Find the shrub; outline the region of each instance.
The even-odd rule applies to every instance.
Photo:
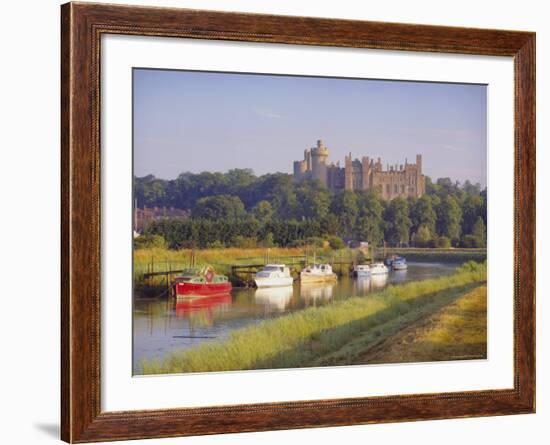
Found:
[[[482,263],[481,263],[471,260],[467,262],[462,264],[460,268],[458,270],[459,273],[480,273],[478,272],[486,273],[486,261]]]
[[[305,239],[305,244],[309,246],[318,247],[322,248],[327,247],[326,244],[327,244],[326,240],[320,237],[309,237]]]
[[[288,243],[287,247],[294,248],[300,247],[304,247],[306,245],[305,241],[301,239],[297,239]]]
[[[267,232],[267,233],[261,242],[262,247],[273,247],[275,246],[273,234],[272,232]]]
[[[428,247],[432,240],[432,236],[429,229],[426,225],[420,225],[417,231],[412,235],[411,240],[412,244],[417,247]]]
[[[463,236],[461,243],[461,246],[467,248],[472,248],[483,247],[483,242],[475,236],[470,234]]]
[[[207,247],[211,249],[218,249],[223,248],[225,247],[224,243],[218,240],[215,241],[210,243],[209,243]]]
[[[233,247],[244,248],[253,248],[257,247],[257,242],[256,238],[250,237],[237,236],[233,239],[232,244]]]
[[[346,246],[343,240],[339,237],[335,235],[327,237],[327,238],[330,248],[336,250],[345,248]]]
[[[435,241],[435,247],[440,248],[450,248],[451,246],[451,241],[448,237],[444,236],[439,236]]]
[[[143,234],[134,239],[134,249],[159,248],[166,248],[167,244],[163,236],[159,235],[149,234]]]

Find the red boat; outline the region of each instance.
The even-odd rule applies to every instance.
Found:
[[[201,269],[195,268],[185,269],[182,274],[175,279],[174,284],[175,295],[179,298],[197,298],[207,296],[226,294],[230,292],[232,286],[227,276],[221,275],[217,275],[212,267],[208,266]]]

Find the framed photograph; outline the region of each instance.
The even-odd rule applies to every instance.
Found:
[[[524,32],[68,2],[61,8],[62,26],[62,247],[62,439],[70,443],[527,413],[535,412],[535,34]]]

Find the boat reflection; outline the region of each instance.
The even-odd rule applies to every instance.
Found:
[[[384,274],[380,275],[373,275],[370,277],[371,283],[371,290],[380,288],[384,287],[387,283],[388,279],[388,274]]]
[[[400,283],[408,281],[407,280],[407,269],[402,269],[404,270],[394,270],[392,273],[392,281],[396,283]]]
[[[300,288],[300,295],[303,300],[307,306],[315,306],[319,303],[325,302],[329,301],[333,299],[334,291],[337,283],[301,283]]]
[[[286,286],[284,287],[258,288],[256,291],[254,296],[256,304],[263,305],[266,312],[280,311],[284,311],[292,299],[293,293],[293,286]]]
[[[388,278],[388,274],[383,274],[379,275],[373,275],[365,277],[358,277],[356,281],[356,294],[366,294],[374,290],[382,288],[387,284]]]
[[[184,298],[177,298],[175,305],[175,313],[178,318],[188,317],[196,313],[204,313],[208,319],[213,319],[214,312],[223,312],[228,311],[232,301],[231,295],[228,293],[224,294],[208,296],[188,295]]]

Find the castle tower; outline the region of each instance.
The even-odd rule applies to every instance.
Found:
[[[369,157],[363,157],[362,160],[362,189],[365,190],[369,188],[370,188],[370,177],[371,179],[370,170],[370,162]]]
[[[422,173],[422,155],[418,154],[416,156],[416,196],[418,197],[422,196],[425,192],[424,188],[424,179]]]
[[[311,163],[312,179],[318,180],[327,187],[328,182],[327,173],[327,161],[329,154],[329,150],[324,144],[322,140],[317,140],[317,146],[312,148],[310,152],[311,154]]]
[[[350,152],[349,155],[345,156],[344,177],[344,186],[345,190],[353,190],[353,173],[352,156]]]

